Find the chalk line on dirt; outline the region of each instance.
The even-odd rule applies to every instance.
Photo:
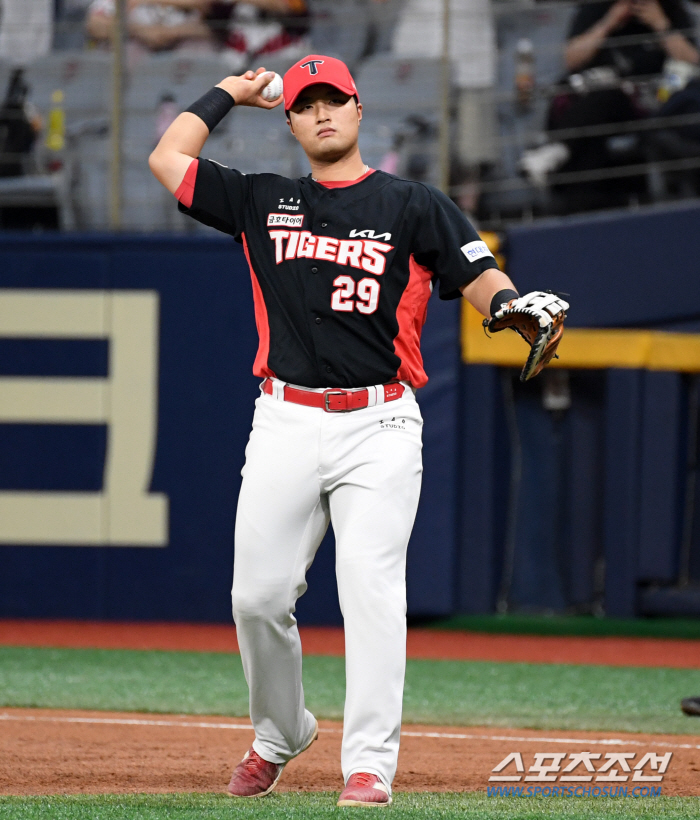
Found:
[[[252,730],[252,724],[184,721],[157,719],[82,717],[74,716],[19,715],[0,713],[0,721],[39,722],[79,724],[94,724],[147,726],[233,730]],[[649,747],[652,743],[629,739],[613,738],[582,738],[536,737],[438,732],[422,732],[405,730],[400,733],[405,737],[508,742],[575,744],[618,746],[636,746]],[[666,741],[652,741],[655,747],[683,749],[700,749],[700,745],[677,743],[670,743]],[[342,733],[342,728],[319,728],[320,733]]]

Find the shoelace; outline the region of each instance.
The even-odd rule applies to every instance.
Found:
[[[266,763],[255,751],[251,751],[249,755],[245,760],[241,761],[245,769],[258,770],[262,764]]]
[[[375,775],[368,773],[361,772],[352,775],[353,785],[362,786],[375,786]]]

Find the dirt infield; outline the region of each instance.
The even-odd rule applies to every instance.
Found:
[[[254,738],[247,719],[46,710],[0,709],[0,795],[94,793],[220,792],[226,787],[231,770]],[[662,784],[664,795],[700,795],[700,737],[587,732],[546,732],[521,729],[404,726],[396,789],[410,791],[485,791],[492,769],[511,752],[520,751],[526,771],[533,763],[535,752],[584,752],[601,753],[595,767],[599,769],[607,753],[627,752],[636,754],[631,766],[648,752],[674,753]],[[288,766],[278,788],[296,791],[339,790],[342,786],[339,764],[341,736],[341,724],[324,720],[317,743]],[[572,787],[605,785],[593,782],[589,784],[573,783]],[[617,781],[604,784],[615,787],[626,784]],[[636,785],[629,774],[628,789]]]
[[[408,656],[412,658],[586,664],[700,669],[700,641],[650,638],[533,636],[412,629],[408,632]],[[0,620],[0,645],[66,647],[119,648],[123,649],[238,652],[235,627],[219,624],[213,625],[158,623],[123,623],[66,621]],[[340,656],[344,654],[343,629],[330,627],[301,627],[304,654]]]

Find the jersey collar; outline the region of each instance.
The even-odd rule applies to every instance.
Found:
[[[375,172],[375,169],[370,168],[361,176],[354,180],[342,181],[320,181],[314,180],[318,184],[328,189],[345,188],[358,184]]]

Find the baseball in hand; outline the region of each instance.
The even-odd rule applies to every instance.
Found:
[[[282,78],[279,74],[275,73],[273,78],[268,85],[263,88],[261,95],[265,100],[271,102],[277,99],[283,93],[283,82]]]

